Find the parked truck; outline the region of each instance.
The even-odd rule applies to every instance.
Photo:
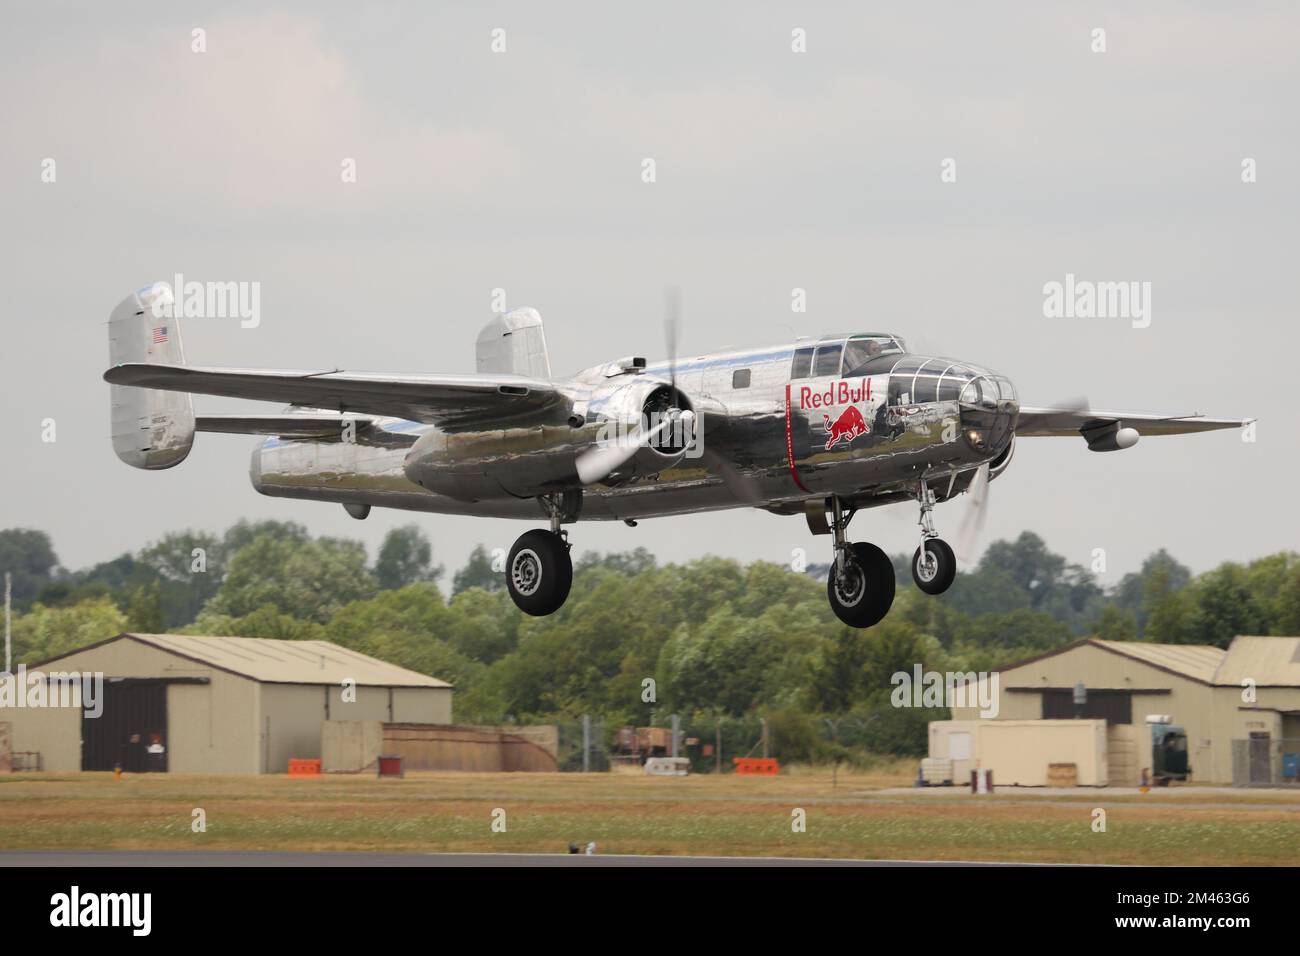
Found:
[[[1171,715],[1147,715],[1146,722],[1151,729],[1151,749],[1150,782],[1157,786],[1168,786],[1171,781],[1184,781],[1190,778],[1192,771],[1189,761],[1186,733],[1182,727],[1173,725]]]

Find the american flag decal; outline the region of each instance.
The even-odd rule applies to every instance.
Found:
[[[166,326],[154,327],[152,333],[152,341],[155,345],[167,342],[167,336],[168,330]]]

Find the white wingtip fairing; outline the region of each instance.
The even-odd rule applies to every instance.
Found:
[[[193,444],[196,423],[190,394],[127,386],[111,385],[111,418],[113,447],[118,457],[128,465],[149,471],[174,467],[187,457]],[[127,297],[112,311],[109,321],[110,363],[183,364],[184,358],[179,325],[173,314],[174,297],[168,284],[156,283],[138,290]]]

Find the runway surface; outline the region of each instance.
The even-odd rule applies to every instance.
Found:
[[[1034,864],[1016,864],[940,861],[857,860],[817,858],[719,857],[558,854],[407,853],[311,852],[225,852],[93,851],[0,851],[0,867],[545,867],[549,866],[626,867],[834,867],[1021,866]]]

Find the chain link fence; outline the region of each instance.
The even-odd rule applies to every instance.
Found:
[[[604,722],[598,717],[593,716],[588,718],[557,723],[558,741],[557,766],[560,772],[603,772],[611,769],[609,756],[610,742],[606,735]],[[584,763],[584,744],[587,758]]]
[[[927,743],[926,728],[928,720],[945,718],[946,712],[886,708],[879,712],[828,717],[787,710],[745,717],[679,716],[675,755],[688,759],[691,773],[732,773],[735,758],[769,756],[784,764],[832,764],[869,765],[883,756],[923,756]],[[557,764],[561,772],[605,772],[615,765],[640,766],[648,757],[673,756],[672,715],[660,714],[653,727],[614,725],[597,716],[556,722],[558,743]]]
[[[1233,786],[1288,787],[1300,786],[1300,738],[1275,738],[1265,735],[1232,740],[1233,772]]]

